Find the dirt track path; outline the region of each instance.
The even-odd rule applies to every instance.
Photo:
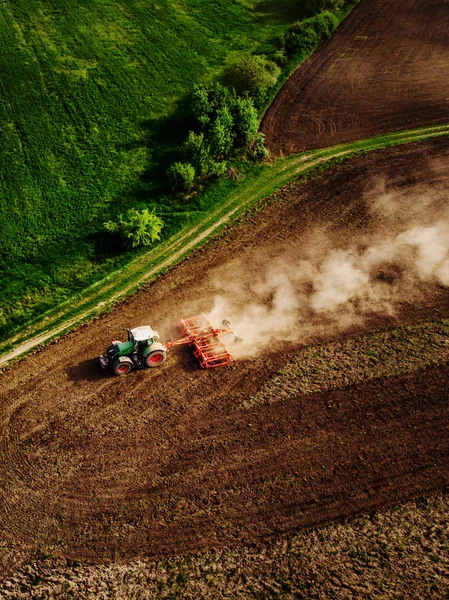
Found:
[[[273,154],[286,155],[404,129],[444,122],[449,120],[449,64],[447,60],[447,48],[449,44],[449,0],[361,0],[333,35],[285,84],[265,115],[262,125],[268,147]]]
[[[278,200],[218,239],[109,314],[67,336],[15,366],[0,379],[0,561],[3,574],[28,560],[38,551],[77,560],[117,560],[142,555],[155,557],[237,542],[324,523],[447,487],[449,479],[447,426],[449,385],[446,350],[435,367],[367,381],[325,393],[284,393],[282,387],[275,398],[248,408],[248,400],[275,381],[276,372],[290,362],[302,342],[283,344],[249,360],[242,360],[225,369],[201,371],[186,348],[172,352],[161,370],[135,372],[126,378],[115,378],[99,369],[96,357],[112,339],[118,338],[122,327],[149,322],[168,338],[177,319],[211,309],[216,290],[215,277],[221,278],[226,264],[240,260],[251,280],[251,268],[281,255],[284,247],[294,248],[311,227],[324,223],[344,240],[349,232],[372,227],[363,199],[371,175],[384,177],[390,187],[411,193],[425,181],[433,198],[449,187],[447,169],[436,169],[449,161],[449,141],[443,139],[361,157],[301,186],[294,184],[277,195]],[[419,303],[405,303],[395,318],[370,319],[367,331],[413,321],[449,317],[449,298],[446,288],[429,288]],[[305,341],[331,348],[335,338],[321,333]],[[356,335],[360,327],[345,333]]]

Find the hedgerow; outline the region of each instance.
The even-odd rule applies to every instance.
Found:
[[[283,38],[284,47],[288,53],[297,52],[309,52],[321,41],[330,37],[330,36],[338,24],[339,21],[336,15],[328,11],[325,11],[315,16],[293,24]]]

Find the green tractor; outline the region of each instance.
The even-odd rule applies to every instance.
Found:
[[[111,366],[114,373],[118,375],[124,375],[130,372],[134,368],[155,367],[159,366],[165,361],[167,349],[165,345],[160,342],[158,333],[149,326],[142,326],[132,329],[125,329],[128,338],[126,342],[115,341],[108,347],[105,354],[98,357],[103,370]]]

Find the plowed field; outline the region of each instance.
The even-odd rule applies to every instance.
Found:
[[[447,488],[449,478],[448,399],[449,391],[449,292],[446,284],[447,232],[444,225],[448,184],[449,141],[443,139],[358,157],[308,182],[291,184],[265,206],[119,307],[14,366],[0,380],[0,561],[3,575],[38,553],[98,562],[144,556],[154,557],[228,545],[329,522]],[[242,347],[230,348],[242,357],[227,368],[200,371],[188,348],[173,349],[163,367],[116,377],[100,369],[97,357],[111,341],[123,336],[122,328],[149,323],[167,340],[177,319],[204,311],[218,316],[220,305],[235,313],[234,328],[246,339]],[[331,256],[352,259],[351,283],[342,298],[342,270],[337,282],[322,279],[313,290],[307,275],[312,268],[324,275]],[[417,241],[418,233],[438,232],[440,244],[432,258]],[[354,287],[355,265],[365,264],[370,255],[370,288],[360,274]],[[388,247],[392,251],[373,264],[372,254]],[[331,287],[331,300],[323,307],[326,281]],[[323,242],[316,246],[310,243],[315,237]],[[259,351],[251,354],[251,340]],[[424,270],[433,259],[432,272]]]
[[[449,121],[449,64],[447,50],[449,43],[449,0],[364,0],[353,10],[331,38],[301,66],[283,87],[265,115],[262,127],[270,151],[276,155],[286,155],[314,148],[323,147],[394,131]]]

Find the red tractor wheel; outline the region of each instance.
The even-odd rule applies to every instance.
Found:
[[[124,361],[116,360],[113,365],[113,370],[116,375],[126,375],[132,370],[133,366],[131,361]]]
[[[166,352],[163,350],[153,350],[155,351],[149,353],[145,358],[145,362],[146,366],[151,368],[159,366],[165,361],[166,357]]]

